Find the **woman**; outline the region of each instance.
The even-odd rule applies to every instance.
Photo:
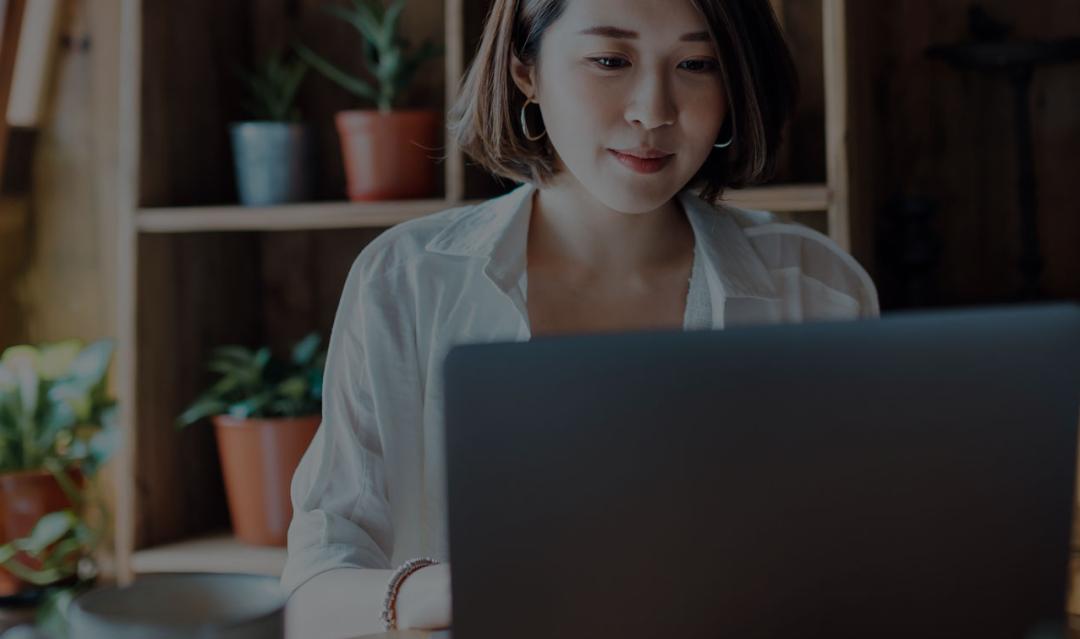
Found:
[[[861,267],[826,237],[802,226],[776,223],[769,214],[709,205],[727,187],[747,185],[769,177],[793,101],[795,80],[791,57],[767,0],[494,0],[478,53],[451,116],[454,133],[471,158],[494,173],[525,183],[506,196],[402,224],[384,233],[361,253],[349,274],[330,341],[322,427],[296,473],[293,486],[294,516],[283,583],[292,592],[291,623],[306,636],[357,635],[381,630],[383,612],[402,628],[438,628],[450,625],[450,565],[406,562],[419,557],[447,558],[442,421],[441,360],[452,345],[469,341],[526,340],[538,334],[683,328],[721,328],[735,324],[874,317],[878,312],[875,287]]]

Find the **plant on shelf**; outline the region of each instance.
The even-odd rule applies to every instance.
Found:
[[[92,584],[98,572],[94,557],[106,534],[109,514],[92,480],[116,447],[118,432],[116,402],[106,392],[107,375],[113,347],[106,339],[85,346],[77,339],[35,347],[27,345],[9,347],[0,358],[0,503],[5,504],[0,525],[0,596],[9,599],[37,600],[45,596],[41,610],[63,613],[74,593]]]
[[[232,123],[230,127],[238,192],[242,203],[249,206],[269,205],[310,199],[312,147],[310,127],[301,121],[300,112],[295,104],[299,89],[309,69],[305,61],[289,56],[280,50],[270,54],[250,71],[237,65],[235,72],[247,94],[243,105],[251,119]]]
[[[214,423],[234,532],[240,540],[257,545],[284,545],[291,514],[289,489],[293,472],[314,436],[320,422],[322,383],[326,352],[319,334],[311,333],[295,344],[288,360],[275,358],[268,346],[253,350],[240,346],[224,346],[214,349],[207,368],[220,377],[177,418],[177,425],[184,428],[209,417]]]
[[[327,4],[324,11],[354,27],[361,39],[361,59],[369,80],[352,74],[300,43],[293,44],[299,56],[320,73],[360,99],[373,105],[375,109],[341,111],[335,117],[341,142],[350,198],[356,200],[400,199],[430,196],[435,189],[435,162],[427,153],[439,146],[439,111],[431,109],[401,110],[399,103],[424,63],[442,54],[442,49],[427,39],[415,50],[399,32],[400,21],[406,4],[405,0],[393,0],[387,6],[380,0],[352,0],[346,4]]]

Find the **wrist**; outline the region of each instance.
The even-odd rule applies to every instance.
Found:
[[[389,579],[382,614],[382,619],[387,630],[394,630],[399,628],[399,614],[402,589],[411,577],[423,569],[440,563],[434,559],[424,557],[407,561],[394,572]],[[406,593],[406,598],[411,598],[412,587]],[[418,583],[414,580],[412,585],[414,586]]]

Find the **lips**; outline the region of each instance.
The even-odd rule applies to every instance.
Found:
[[[669,164],[674,155],[654,150],[647,150],[637,149],[626,151],[619,151],[608,149],[619,162],[638,173],[646,174],[655,173],[661,170]]]

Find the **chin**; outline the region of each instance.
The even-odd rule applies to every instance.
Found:
[[[665,180],[650,184],[645,180],[628,182],[624,179],[609,181],[611,185],[602,193],[593,194],[609,208],[628,214],[643,214],[652,212],[668,203],[680,190],[674,185]]]

